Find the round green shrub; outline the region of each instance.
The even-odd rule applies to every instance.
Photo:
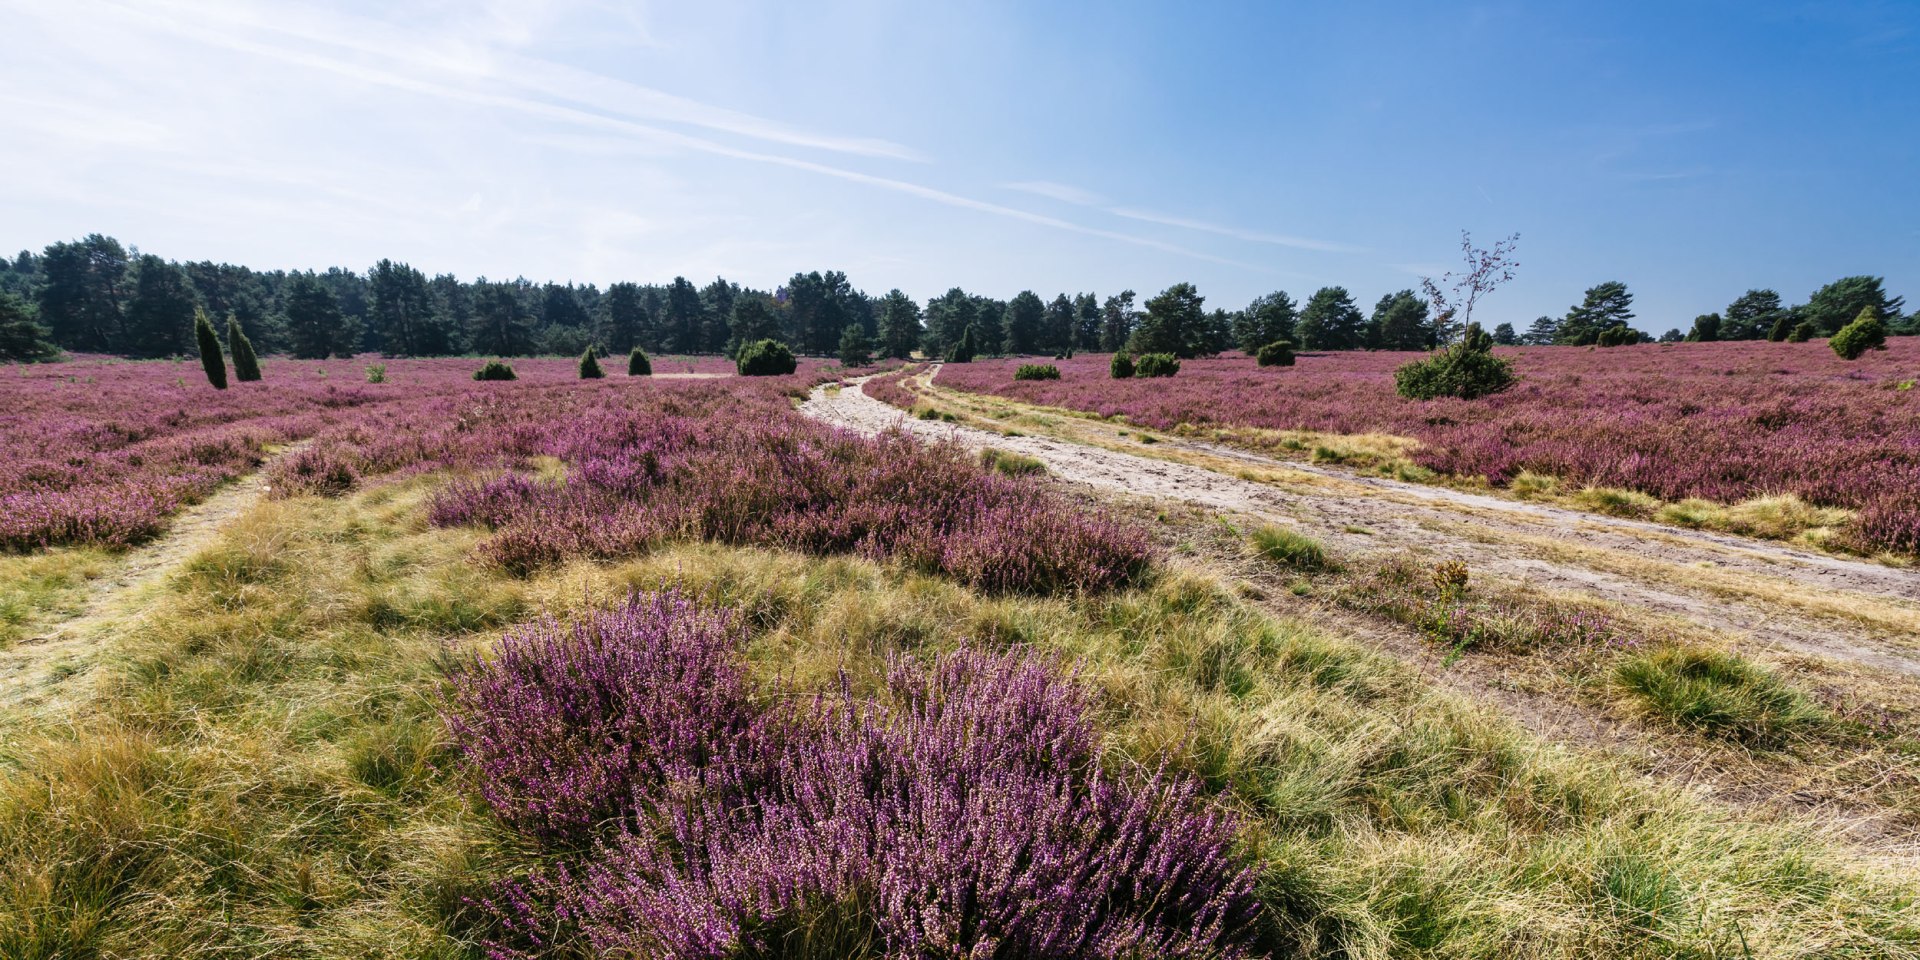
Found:
[[[1789,343],[1806,343],[1818,334],[1818,327],[1810,321],[1802,321],[1793,328],[1786,338]]]
[[[1060,372],[1057,366],[1050,364],[1022,364],[1015,372],[1014,380],[1060,380]]]
[[[1639,342],[1639,337],[1633,330],[1624,324],[1617,324],[1601,332],[1596,341],[1598,346],[1605,348],[1634,344]]]
[[[1135,375],[1135,366],[1131,357],[1122,351],[1114,355],[1110,363],[1110,376],[1115,379],[1129,379]]]
[[[472,376],[475,381],[513,381],[518,379],[512,367],[503,361],[498,359],[489,361]]]
[[[1887,333],[1886,325],[1874,314],[1872,307],[1865,307],[1853,321],[1834,334],[1829,343],[1834,352],[1841,357],[1850,361],[1857,359],[1869,350],[1884,350]]]
[[[1140,356],[1135,365],[1135,375],[1139,377],[1172,377],[1180,371],[1180,361],[1171,353],[1149,353]]]
[[[746,345],[737,356],[737,370],[741,376],[776,376],[792,374],[798,365],[786,343],[772,339],[764,339]]]
[[[636,346],[631,351],[629,357],[628,376],[651,376],[650,360],[640,347]]]
[[[1262,367],[1275,366],[1295,366],[1296,359],[1292,342],[1285,340],[1279,340],[1260,347],[1255,356],[1258,365]]]
[[[1428,400],[1443,396],[1471,399],[1505,390],[1514,382],[1510,361],[1491,355],[1492,340],[1476,323],[1469,326],[1461,341],[1422,360],[1414,361],[1400,367],[1395,373],[1396,389],[1400,396],[1410,399]]]

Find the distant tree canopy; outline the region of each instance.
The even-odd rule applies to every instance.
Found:
[[[1843,278],[1827,285],[1815,292],[1801,311],[1802,319],[1813,324],[1820,335],[1830,335],[1858,318],[1862,310],[1869,310],[1881,324],[1893,324],[1899,320],[1904,298],[1887,296],[1882,278],[1862,275]]]
[[[1193,357],[1206,350],[1207,316],[1204,311],[1204,299],[1192,284],[1183,282],[1168,288],[1146,302],[1144,315],[1136,321],[1125,349],[1136,354],[1171,354],[1178,357]]]
[[[1045,333],[1043,326],[1046,320],[1047,307],[1033,291],[1023,291],[1010,300],[1006,308],[1002,351],[1010,355],[1031,354],[1041,350]]]
[[[1275,291],[1255,298],[1236,318],[1231,331],[1237,345],[1241,351],[1252,355],[1268,344],[1293,339],[1299,314],[1292,299],[1285,291]]]
[[[1429,349],[1437,345],[1436,329],[1429,319],[1429,304],[1409,289],[1382,296],[1375,305],[1366,336],[1369,346],[1379,349],[1408,351]]]
[[[139,357],[185,356],[196,351],[194,310],[204,310],[216,326],[227,321],[261,354],[420,356],[478,354],[502,357],[643,351],[737,355],[745,344],[776,339],[798,353],[835,356],[849,326],[856,326],[877,355],[951,356],[969,330],[978,353],[1064,354],[1078,350],[1164,352],[1192,358],[1235,348],[1251,353],[1282,339],[1304,350],[1425,349],[1444,344],[1464,321],[1409,289],[1381,295],[1367,315],[1345,287],[1324,287],[1303,303],[1278,290],[1235,310],[1210,309],[1192,284],[1176,284],[1137,308],[1136,295],[1024,291],[1007,302],[956,287],[921,303],[898,289],[876,297],[857,290],[840,271],[798,272],[772,290],[754,289],[718,277],[702,285],[681,276],[662,283],[615,282],[607,286],[430,276],[403,262],[383,258],[367,270],[263,270],[216,262],[175,262],[127,248],[114,238],[96,234],[0,259],[0,289],[22,303],[0,314],[0,357],[52,355],[29,345]],[[1904,299],[1888,295],[1881,278],[1864,275],[1840,279],[1814,292],[1804,306],[1787,306],[1774,290],[1748,290],[1721,311],[1715,340],[1786,339],[1805,322],[1816,336],[1829,336],[1869,308],[1891,335],[1920,332],[1920,315],[1903,317]],[[1492,335],[1500,344],[1597,344],[1601,334],[1633,319],[1632,296],[1620,282],[1597,285],[1563,318],[1543,317],[1515,333]],[[1467,243],[1470,268],[1510,269],[1498,251],[1476,251]]]
[[[1719,332],[1719,340],[1753,340],[1767,338],[1776,324],[1785,314],[1779,293],[1766,289],[1751,289],[1726,307]]]
[[[1330,286],[1316,291],[1302,311],[1297,330],[1299,341],[1303,349],[1323,351],[1360,349],[1365,346],[1367,332],[1365,319],[1344,287]]]
[[[1634,316],[1631,307],[1633,299],[1625,284],[1617,281],[1607,281],[1586,290],[1582,303],[1570,309],[1556,327],[1554,343],[1569,345],[1591,345],[1597,343],[1601,334],[1614,326],[1627,324]]]

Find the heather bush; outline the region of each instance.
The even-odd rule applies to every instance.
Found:
[[[1056,380],[1060,379],[1060,372],[1057,366],[1053,364],[1023,364],[1015,371],[1014,379],[1023,381]]]
[[[795,358],[785,343],[770,338],[748,344],[742,348],[736,360],[738,373],[742,376],[780,376],[793,373],[796,368]]]
[[[502,882],[485,905],[506,935],[493,948],[501,956],[541,956],[560,933],[602,955],[714,958],[781,952],[780,932],[810,927],[809,943],[860,940],[840,927],[869,931],[889,956],[1156,957],[1244,957],[1253,928],[1252,872],[1233,850],[1236,822],[1211,808],[1194,781],[1161,773],[1132,777],[1108,773],[1083,693],[1040,662],[962,650],[923,667],[896,659],[880,703],[856,698],[848,688],[814,701],[781,701],[759,718],[742,717],[729,697],[722,725],[676,717],[678,728],[735,730],[740,749],[709,760],[696,777],[636,782],[635,830],[528,880]],[[646,687],[664,677],[669,700],[685,689],[680,674],[639,670],[626,695],[651,703],[664,698]],[[611,755],[626,737],[578,743]],[[495,722],[500,740],[513,741],[521,723]],[[691,658],[709,663],[716,655],[704,645]],[[654,739],[661,734],[639,727],[626,735]]]
[[[1257,365],[1262,367],[1275,366],[1294,366],[1296,361],[1293,342],[1285,340],[1280,340],[1261,346],[1256,354]]]
[[[1181,361],[1172,353],[1148,353],[1140,356],[1135,363],[1135,376],[1145,378],[1171,377],[1179,373]]]
[[[1492,341],[1477,325],[1470,325],[1461,341],[1422,360],[1412,362],[1398,368],[1395,373],[1396,392],[1406,399],[1428,400],[1443,397],[1473,399],[1507,390],[1514,381],[1510,361],[1491,355]]]
[[[1131,379],[1135,374],[1135,366],[1131,357],[1123,352],[1116,352],[1112,357],[1109,364],[1109,373],[1111,379]]]
[[[499,531],[480,556],[519,573],[568,556],[613,557],[633,555],[669,536],[774,546],[820,554],[853,553],[900,562],[989,590],[1048,592],[1110,589],[1146,572],[1153,554],[1142,532],[1097,515],[1082,513],[1030,483],[988,473],[956,447],[926,448],[902,433],[867,439],[821,426],[794,414],[779,390],[754,393],[736,384],[683,389],[655,397],[634,397],[626,410],[600,402],[566,414],[531,401],[491,433],[525,438],[493,445],[498,454],[548,454],[568,463],[566,480],[545,484],[506,479],[450,485],[435,496],[430,512],[436,523],[482,523]]]
[[[1869,350],[1884,350],[1887,333],[1886,325],[1876,315],[1872,306],[1863,307],[1859,315],[1830,338],[1829,345],[1835,354],[1848,361],[1856,360]]]
[[[350,455],[345,451],[332,445],[315,445],[295,452],[275,462],[269,470],[268,487],[273,496],[281,498],[306,495],[321,496],[338,496],[352,489],[359,480],[359,473]]]
[[[1850,541],[1863,552],[1889,550],[1911,556],[1920,554],[1920,490],[1901,497],[1888,497],[1869,504],[1857,513],[1847,533]]]
[[[579,379],[586,380],[604,379],[605,374],[598,361],[595,349],[590,346],[581,355],[578,362],[578,373]]]
[[[640,347],[636,346],[629,353],[628,376],[650,376],[652,372],[650,360]]]
[[[518,378],[511,366],[502,360],[495,359],[489,361],[473,374],[474,381],[512,381]]]
[[[736,652],[742,638],[729,613],[698,610],[689,598],[670,592],[635,595],[619,608],[590,615],[569,627],[546,621],[508,632],[493,653],[463,659],[450,678],[441,716],[476,790],[502,821],[525,834],[548,842],[577,843],[664,799],[673,789],[697,787],[705,769],[742,749],[753,733],[754,711]]]

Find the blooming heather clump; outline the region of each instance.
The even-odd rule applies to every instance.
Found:
[[[1887,500],[1874,503],[1861,511],[1854,524],[1851,532],[1859,547],[1865,550],[1884,549],[1911,555],[1920,555],[1920,496],[1906,500]]]
[[[960,651],[924,667],[899,660],[890,669],[884,704],[856,699],[847,687],[811,702],[780,701],[756,718],[743,719],[730,690],[719,725],[681,719],[681,728],[752,730],[731,753],[708,752],[706,767],[633,782],[632,830],[528,879],[500,883],[486,905],[506,934],[493,946],[498,956],[537,956],[556,945],[583,945],[602,955],[711,959],[778,950],[786,930],[832,940],[838,925],[853,939],[878,939],[890,957],[1243,957],[1254,911],[1251,871],[1234,851],[1235,822],[1209,805],[1194,781],[1164,772],[1137,778],[1109,774],[1081,690],[1044,664],[1015,655]],[[577,768],[576,745],[624,759],[627,745],[598,731],[566,741],[563,767]],[[654,668],[629,675],[668,686],[667,700],[683,688],[684,677]],[[711,634],[667,634],[698,639],[686,658],[709,664],[717,657]],[[625,693],[651,703],[664,698],[637,681]],[[527,726],[502,721],[489,728],[508,740]],[[631,734],[658,739],[669,732],[635,727]],[[540,675],[572,672],[551,664]]]
[[[350,490],[358,482],[359,474],[349,452],[331,445],[319,445],[298,451],[276,462],[268,472],[268,485],[275,497],[286,497],[306,495],[337,496]]]
[[[681,393],[684,403],[643,416],[608,408],[582,412],[549,430],[534,448],[569,462],[566,481],[543,484],[510,477],[450,485],[434,498],[429,515],[439,525],[478,523],[498,530],[481,555],[511,570],[526,570],[570,556],[615,557],[634,554],[669,536],[782,547],[817,554],[853,553],[946,574],[983,590],[1045,592],[1104,590],[1130,581],[1147,569],[1153,553],[1143,532],[1073,509],[1030,481],[990,474],[956,447],[925,448],[904,433],[868,438],[822,426],[794,415],[784,402],[744,404],[745,393],[716,391]]]
[[[509,632],[493,656],[468,659],[451,677],[443,719],[483,798],[502,820],[526,834],[546,840],[570,841],[589,837],[600,824],[626,816],[635,802],[655,802],[674,784],[694,781],[707,766],[737,747],[752,725],[752,713],[736,651],[741,639],[730,615],[697,610],[685,596],[667,592],[639,595],[620,608],[595,614],[567,629],[548,621]]]

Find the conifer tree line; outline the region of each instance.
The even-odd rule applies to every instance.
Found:
[[[1022,292],[1005,301],[955,288],[921,303],[896,288],[878,297],[855,288],[843,271],[799,272],[774,290],[757,290],[719,277],[701,286],[681,276],[666,283],[621,282],[600,286],[430,276],[407,264],[383,259],[368,270],[261,271],[225,263],[169,261],[96,234],[0,260],[0,360],[47,360],[59,350],[145,357],[189,356],[197,347],[196,312],[204,312],[237,363],[275,352],[309,359],[365,353],[404,357],[471,354],[503,356],[651,353],[736,355],[742,345],[774,338],[800,354],[895,357],[966,354],[1070,354],[1076,351],[1163,353],[1191,357],[1285,341],[1302,350],[1421,350],[1449,344],[1460,332],[1410,288],[1382,295],[1367,312],[1345,287],[1325,286],[1300,301],[1281,290],[1258,297],[1242,309],[1210,309],[1192,284],[1180,283],[1142,301],[1131,289],[1114,295]],[[1877,313],[1894,334],[1920,331],[1920,314],[1902,318],[1903,298],[1888,296],[1879,277],[1857,276],[1827,284],[1800,306],[1786,306],[1774,290],[1750,290],[1722,312],[1697,318],[1690,332],[1672,331],[1661,339],[1717,340],[1829,336],[1867,308]],[[1615,344],[1648,339],[1630,327],[1632,296],[1619,281],[1596,285],[1563,318],[1541,317],[1523,332],[1501,323],[1493,335],[1502,344]]]

